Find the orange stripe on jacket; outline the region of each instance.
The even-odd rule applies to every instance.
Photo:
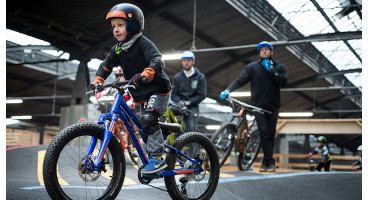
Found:
[[[105,81],[105,79],[100,76],[96,76],[95,81],[93,82],[97,83],[95,82],[102,83],[102,85]]]
[[[108,72],[110,72],[110,69],[106,68],[108,67],[103,66],[103,69]]]
[[[143,72],[142,71],[141,76],[146,76],[148,78],[149,82],[153,80],[155,72],[152,68],[145,68]]]

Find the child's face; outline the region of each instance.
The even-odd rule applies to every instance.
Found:
[[[125,40],[127,35],[127,32],[125,27],[126,25],[126,21],[122,19],[118,18],[116,18],[111,20],[111,26],[113,30],[113,33],[116,39],[120,42]]]
[[[358,152],[359,156],[362,156],[362,151],[359,150]]]
[[[322,142],[317,142],[317,146],[320,147],[324,146],[323,145]]]

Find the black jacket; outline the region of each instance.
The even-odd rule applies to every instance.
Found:
[[[131,79],[134,75],[138,73],[142,73],[144,69],[148,67],[153,68],[155,72],[153,80],[150,82],[142,85],[135,89],[129,88],[135,102],[138,102],[147,99],[154,94],[168,94],[171,90],[171,86],[169,78],[166,74],[162,69],[161,65],[164,65],[161,59],[161,55],[154,43],[144,36],[140,36],[135,42],[127,51],[123,51],[117,44],[111,48],[110,52],[105,59],[101,64],[97,72],[96,71],[96,76],[99,76],[105,79],[111,74],[112,68],[120,65],[124,73],[125,79],[127,80]],[[159,59],[155,58],[159,57]]]
[[[284,86],[287,81],[287,77],[285,67],[280,63],[276,61],[271,58],[273,62],[273,68],[268,72],[261,63],[262,59],[258,60],[257,62],[253,62],[247,65],[238,78],[232,82],[228,88],[231,92],[243,86],[250,81],[251,83],[251,101],[252,105],[266,109],[271,110],[276,110],[280,108],[280,86]]]
[[[189,101],[191,102],[191,106],[196,106],[202,101],[206,98],[207,94],[206,79],[204,75],[196,68],[194,68],[195,71],[193,75],[189,77],[186,77],[183,70],[177,74],[173,77],[173,81],[172,97],[171,97],[173,101],[177,103],[182,100],[183,101]]]

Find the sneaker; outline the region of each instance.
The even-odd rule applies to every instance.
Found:
[[[275,172],[276,169],[274,164],[270,164],[267,169],[267,172]]]
[[[259,170],[259,172],[266,172],[267,170],[267,166],[262,164],[262,165]]]
[[[145,167],[141,170],[141,174],[150,174],[158,172],[162,170],[167,167],[167,165],[162,157],[161,159],[160,159],[156,157],[150,157],[149,161]]]

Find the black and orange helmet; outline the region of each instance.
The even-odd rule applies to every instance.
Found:
[[[132,4],[127,3],[124,3],[116,5],[112,8],[111,8],[106,17],[106,19],[110,25],[111,19],[116,18],[122,18],[126,20],[126,29],[129,37],[130,36],[140,32],[144,29],[144,16],[142,10],[138,7]]]

